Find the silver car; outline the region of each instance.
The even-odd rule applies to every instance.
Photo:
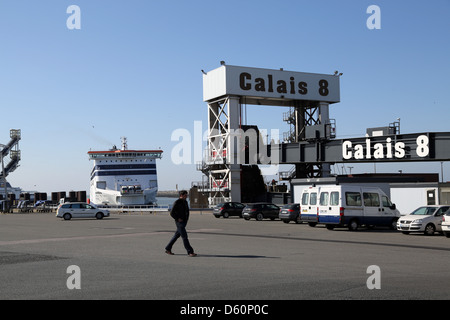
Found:
[[[65,203],[60,205],[57,210],[56,217],[62,218],[65,220],[69,220],[73,218],[92,218],[101,219],[104,217],[109,217],[110,215],[109,210],[101,209],[96,207],[95,205],[82,202],[71,202]]]
[[[426,235],[432,235],[436,232],[442,232],[441,223],[442,225],[442,217],[450,208],[450,206],[446,205],[429,205],[427,206],[419,207],[410,214],[405,216],[400,217],[397,223],[397,229],[403,233],[408,234],[411,232],[422,232]]]

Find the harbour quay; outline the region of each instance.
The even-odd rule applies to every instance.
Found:
[[[429,238],[421,234],[405,236],[400,232],[384,228],[364,229],[354,232],[343,229],[328,230],[320,226],[312,228],[306,224],[285,224],[278,220],[248,221],[236,217],[217,219],[211,214],[192,214],[187,227],[190,241],[198,256],[194,258],[188,257],[181,242],[175,244],[172,257],[164,253],[164,248],[176,229],[169,214],[115,214],[101,220],[92,219],[62,220],[49,213],[36,214],[12,214],[0,215],[0,284],[0,299],[7,300],[141,300],[202,301],[209,300],[236,301],[249,303],[255,300],[277,301],[289,307],[293,300],[368,300],[449,299],[450,275],[447,262],[450,249],[450,240],[440,234]],[[79,288],[72,287],[75,275],[79,276]]]

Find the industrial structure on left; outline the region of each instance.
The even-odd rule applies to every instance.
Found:
[[[19,142],[21,138],[21,129],[10,129],[10,141],[5,145],[0,143],[1,153],[1,166],[2,164],[0,175],[0,199],[1,203],[0,207],[0,211],[5,212],[10,212],[10,201],[4,201],[7,200],[14,200],[16,192],[20,193],[20,189],[13,188],[7,183],[6,177],[17,168],[21,157],[20,158]],[[9,154],[9,161],[6,159]]]

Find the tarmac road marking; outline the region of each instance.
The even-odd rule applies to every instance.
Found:
[[[33,244],[49,242],[67,241],[74,240],[83,240],[98,239],[119,238],[123,237],[146,236],[153,235],[168,234],[172,233],[163,231],[161,232],[156,232],[134,233],[108,235],[82,236],[71,237],[57,238],[32,239],[22,240],[0,241],[0,246],[10,245],[27,244]]]
[[[193,233],[209,232],[223,231],[221,230],[223,229],[199,229],[189,230],[189,229],[186,231]]]

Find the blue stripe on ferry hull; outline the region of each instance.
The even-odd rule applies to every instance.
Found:
[[[145,169],[156,169],[156,164],[118,164],[120,165],[115,164],[115,165],[95,165],[91,171],[91,176],[95,171],[102,170],[124,170]]]
[[[115,164],[113,165],[96,165],[94,168],[94,170],[102,170],[121,169],[152,169],[156,168],[156,164],[118,164],[120,165]]]
[[[91,180],[96,176],[121,176],[142,175],[154,175],[158,174],[156,169],[154,170],[125,170],[105,171],[98,171],[94,172],[91,176]]]

